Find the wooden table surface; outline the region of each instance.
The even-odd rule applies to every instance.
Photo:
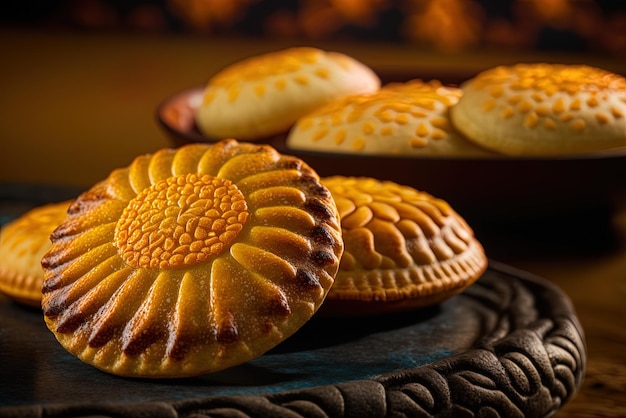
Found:
[[[291,45],[289,41],[273,42],[111,34],[85,34],[38,32],[0,28],[0,92],[0,182],[43,183],[87,187],[108,174],[112,168],[127,165],[135,156],[170,145],[169,138],[157,123],[155,115],[156,105],[166,97],[182,89],[204,83],[214,71],[240,58]],[[556,416],[561,417],[601,417],[626,416],[626,282],[626,196],[617,196],[614,208],[598,231],[592,231],[544,244],[539,237],[524,237],[528,246],[512,237],[484,237],[489,256],[554,282],[572,299],[585,332],[588,351],[588,369],[581,389]],[[403,72],[418,68],[426,74],[455,74],[461,64],[468,75],[494,65],[533,60],[548,60],[564,62],[584,62],[625,74],[625,62],[608,58],[506,54],[475,54],[463,57],[430,55],[399,46],[345,45],[337,46],[317,45],[324,48],[344,51],[378,69]]]
[[[538,275],[558,285],[572,300],[585,333],[588,363],[585,380],[578,394],[555,416],[562,417],[626,417],[626,309],[626,232],[626,204],[617,202],[615,211],[610,217],[607,228],[601,232],[574,237],[570,236],[570,243],[554,242],[551,251],[540,245],[542,252],[528,251],[508,252],[507,247],[499,247],[491,252],[496,259]]]

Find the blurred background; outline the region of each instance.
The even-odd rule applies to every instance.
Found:
[[[244,37],[287,37],[308,40],[399,42],[443,52],[453,52],[475,48],[512,48],[524,50],[549,50],[606,54],[621,58],[626,51],[626,2],[611,0],[294,0],[278,1],[244,0],[27,0],[3,5],[2,23],[50,28],[70,28],[88,31],[115,31],[161,33],[185,33],[201,35]]]
[[[415,78],[434,79],[456,84],[484,69],[501,64],[536,61],[595,65],[621,74],[626,73],[626,2],[609,0],[295,0],[275,1],[253,0],[26,0],[2,3],[0,22],[0,184],[46,183],[87,187],[106,176],[114,168],[127,165],[136,155],[173,145],[155,117],[156,107],[169,96],[188,88],[204,84],[213,73],[233,62],[255,54],[296,45],[310,45],[346,53],[372,67],[385,81]]]

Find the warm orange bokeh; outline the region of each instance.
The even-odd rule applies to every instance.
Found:
[[[260,0],[163,0],[162,4],[146,4],[140,1],[131,1],[122,7],[109,0],[74,0],[58,16],[82,28],[102,30],[106,29],[163,32],[174,30],[203,35],[246,35],[321,40],[373,40],[403,42],[442,52],[453,52],[480,47],[499,47],[525,49],[577,50],[623,54],[626,50],[626,8],[618,2],[610,3],[597,0],[501,0],[492,3],[481,0],[304,0],[285,2],[275,2]]]

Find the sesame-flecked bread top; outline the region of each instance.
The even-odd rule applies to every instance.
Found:
[[[462,291],[474,282],[487,268],[487,260],[484,250],[466,221],[444,201],[410,187],[366,177],[353,177],[334,176],[321,179],[334,196],[340,214],[343,239],[345,248],[335,282],[322,308],[325,315],[373,315],[407,310],[431,305],[444,300]]]
[[[500,153],[512,155],[564,155],[609,150],[626,146],[626,78],[602,69],[583,65],[541,64],[518,64],[511,66],[500,66],[482,72],[462,85],[463,96],[450,112],[452,122],[456,129],[468,139],[483,147]]]
[[[333,282],[343,248],[337,211],[330,192],[320,183],[317,174],[300,159],[282,155],[269,146],[226,140],[213,144],[195,144],[137,157],[130,166],[113,171],[108,178],[78,197],[69,210],[68,219],[52,233],[52,247],[43,258],[44,276],[42,307],[47,326],[70,353],[104,371],[118,375],[155,378],[193,376],[220,370],[258,357],[295,332],[317,311]]]
[[[380,88],[380,79],[369,67],[353,58],[343,54],[310,47],[294,47],[251,57],[228,66],[210,78],[204,92],[202,101],[196,110],[196,123],[200,131],[210,139],[234,138],[249,141],[263,139],[286,132],[298,118],[333,99],[352,94],[372,92]]]
[[[41,288],[43,281],[43,271],[41,265],[41,259],[51,246],[50,235],[56,227],[60,225],[65,218],[70,201],[61,201],[36,207],[26,212],[19,217],[4,225],[0,230],[0,291],[18,302],[31,306],[41,307]]]
[[[376,92],[369,94],[353,95],[338,99],[300,118],[287,137],[287,146],[292,149],[300,150],[370,155],[431,156],[483,156],[491,154],[455,133],[449,122],[448,111],[460,98],[461,92],[458,88],[444,86],[437,80],[426,82],[419,80],[413,80],[405,83],[389,83]]]

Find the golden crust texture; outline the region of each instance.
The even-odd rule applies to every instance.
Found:
[[[56,227],[62,223],[65,217],[71,201],[63,201],[43,205],[33,208],[16,219],[2,226],[0,230],[0,291],[16,301],[23,304],[35,307],[41,307],[41,288],[43,281],[43,271],[41,265],[41,259],[51,246],[50,235]]]
[[[455,128],[469,140],[487,149],[503,154],[519,156],[568,155],[602,151],[626,147],[626,78],[608,71],[583,65],[541,64],[519,64],[511,66],[500,66],[482,72],[462,85],[463,96],[450,111],[451,120]]]
[[[334,176],[321,179],[335,199],[340,215],[345,249],[334,284],[323,307],[324,313],[328,315],[370,315],[408,310],[435,304],[460,292],[473,283],[487,269],[487,258],[481,245],[468,225],[445,201],[409,187],[365,177],[350,177]]]
[[[346,154],[416,156],[422,157],[437,156],[471,157],[492,155],[491,153],[479,147],[460,136],[452,129],[448,116],[449,108],[457,103],[462,94],[458,88],[444,86],[437,80],[426,82],[419,80],[413,80],[405,83],[389,83],[375,93],[353,95],[337,99],[299,119],[287,137],[287,146],[292,149]]]
[[[202,101],[197,107],[195,117],[198,128],[207,138],[214,139],[233,138],[250,141],[263,139],[286,132],[298,118],[333,99],[347,95],[376,91],[380,86],[380,79],[371,69],[362,63],[344,54],[307,47],[294,47],[251,57],[228,66],[210,78],[205,88]]]
[[[45,273],[42,303],[46,324],[68,351],[98,368],[117,375],[144,377],[185,377],[213,372],[256,358],[298,330],[319,308],[334,280],[343,249],[338,215],[331,195],[319,181],[317,174],[300,159],[282,155],[269,146],[224,140],[214,144],[195,144],[176,149],[165,149],[136,158],[129,167],[113,171],[108,178],[81,195],[70,208],[68,220],[52,233],[52,247],[42,260]]]

